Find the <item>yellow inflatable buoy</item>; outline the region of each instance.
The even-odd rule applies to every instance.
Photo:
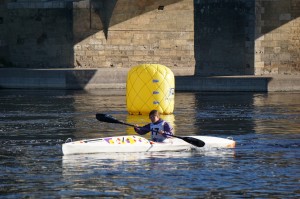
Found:
[[[169,114],[173,113],[174,107],[175,86],[174,75],[172,71],[164,65],[156,64],[143,64],[133,67],[128,73],[126,87],[126,99],[127,109],[130,114],[140,114],[144,115],[149,114],[150,111],[154,109],[158,110],[162,114]]]

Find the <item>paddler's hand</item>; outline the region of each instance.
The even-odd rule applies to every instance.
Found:
[[[164,135],[164,131],[162,130],[158,131],[159,134]]]
[[[134,128],[135,131],[139,131],[140,130],[138,125],[136,124],[135,123]]]

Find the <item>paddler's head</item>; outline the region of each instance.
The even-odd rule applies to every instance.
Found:
[[[149,117],[152,123],[153,123],[157,122],[160,118],[159,112],[157,110],[153,110],[149,113]]]

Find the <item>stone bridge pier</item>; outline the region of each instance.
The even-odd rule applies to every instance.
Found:
[[[265,0],[252,0],[224,1],[220,0],[212,1],[195,0],[194,6],[195,12],[195,48],[196,74],[201,75],[268,75],[287,74],[291,75],[299,74],[300,68],[300,1],[296,0],[287,1],[283,0],[277,0],[273,1]]]
[[[146,63],[155,63],[164,65],[173,70],[178,82],[178,86],[187,89],[186,85],[192,85],[195,77],[200,81],[191,87],[200,90],[207,88],[202,82],[209,81],[212,76],[241,77],[283,76],[285,78],[298,78],[300,73],[300,0],[143,0],[64,0],[60,1],[46,0],[2,0],[0,4],[0,69],[0,87],[6,88],[8,83],[18,78],[19,85],[26,85],[19,79],[37,78],[40,85],[46,85],[48,81],[42,82],[48,74],[54,74],[68,70],[67,74],[59,74],[65,78],[64,82],[69,81],[75,83],[71,88],[83,87],[91,82],[96,83],[95,78],[101,76],[103,83],[116,84],[124,84],[126,72],[133,66]],[[221,83],[217,83],[212,90],[218,89],[222,91]],[[11,77],[7,74],[18,74],[17,78]],[[230,85],[239,84],[234,80]],[[35,85],[32,79],[30,85]]]

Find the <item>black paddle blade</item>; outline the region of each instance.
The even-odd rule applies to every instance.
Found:
[[[109,114],[105,114],[97,113],[96,116],[96,118],[98,121],[110,123],[116,123],[125,125],[129,126],[134,127],[135,125],[127,123],[123,121],[118,120],[110,115]]]
[[[115,123],[119,123],[121,122],[110,115],[109,114],[105,114],[97,113],[96,115],[96,119],[102,122]]]
[[[195,146],[199,147],[203,147],[205,146],[205,142],[204,142],[201,140],[191,137],[181,137],[179,138]]]

